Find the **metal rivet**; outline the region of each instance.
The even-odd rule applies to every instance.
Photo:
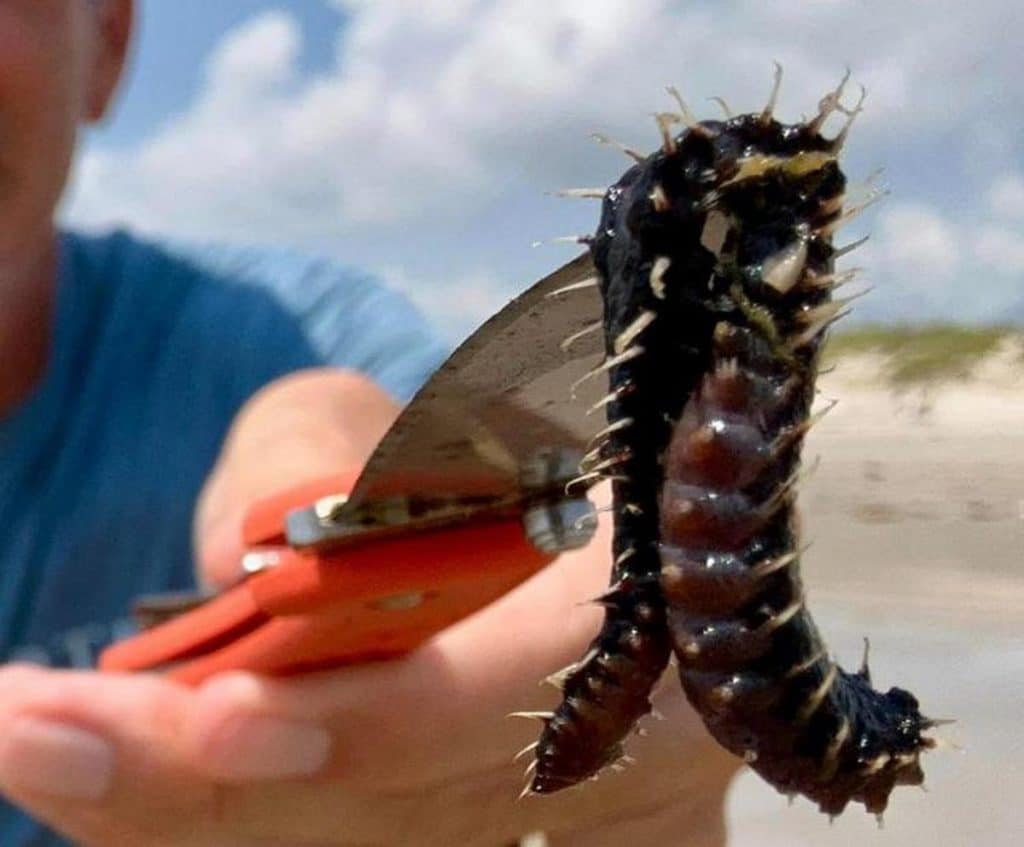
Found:
[[[338,519],[342,510],[348,502],[348,495],[341,494],[327,496],[317,500],[314,506],[314,512],[320,521],[326,523],[332,522]]]
[[[270,569],[280,564],[281,558],[279,553],[271,551],[254,551],[243,555],[241,564],[243,572],[248,575],[254,575]]]

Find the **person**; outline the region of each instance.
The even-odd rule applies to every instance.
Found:
[[[56,230],[53,213],[64,187],[79,127],[105,115],[120,78],[132,30],[133,0],[13,0],[0,6],[0,510],[4,543],[0,622],[8,663],[0,671],[0,791],[12,805],[0,818],[0,842],[11,847],[72,842],[87,845],[506,845],[533,831],[546,831],[553,845],[671,844],[714,845],[724,842],[723,797],[736,765],[712,743],[673,684],[658,696],[666,718],[630,748],[639,763],[625,776],[609,775],[579,791],[515,802],[522,779],[510,757],[536,730],[503,717],[542,700],[536,681],[579,656],[598,627],[598,609],[579,602],[599,593],[608,571],[608,528],[586,550],[567,555],[525,585],[405,658],[280,681],[235,671],[188,690],[156,675],[117,675],[44,664],[87,665],[135,594],[186,586],[194,558],[201,581],[223,587],[237,576],[240,518],[253,500],[296,482],[362,463],[408,396],[440,359],[440,348],[405,301],[362,276],[280,250],[205,250],[146,243],[124,232],[89,238]]]

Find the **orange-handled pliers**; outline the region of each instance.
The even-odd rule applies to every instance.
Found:
[[[494,317],[456,351],[413,400],[381,442],[364,471],[312,482],[261,502],[250,510],[243,531],[246,550],[239,583],[221,594],[188,604],[188,610],[104,651],[100,669],[118,671],[161,670],[183,683],[195,684],[220,671],[238,667],[279,676],[398,656],[415,648],[435,633],[495,600],[552,561],[559,552],[587,544],[597,523],[584,491],[573,491],[586,438],[585,417],[569,406],[568,387],[594,366],[602,351],[584,344],[573,359],[562,352],[560,341],[591,321],[599,304],[586,280],[591,267],[585,255],[540,282]],[[583,392],[577,403],[581,408],[594,398]]]
[[[122,671],[162,669],[182,683],[195,684],[220,671],[238,668],[279,675],[319,670],[351,663],[384,659],[411,651],[439,631],[496,599],[552,561],[559,550],[586,543],[593,528],[585,500],[567,499],[560,504],[538,505],[520,516],[482,518],[468,523],[352,542],[323,553],[315,547],[297,549],[287,543],[284,522],[288,514],[305,509],[312,496],[323,503],[352,488],[352,476],[311,483],[255,505],[245,522],[246,564],[250,574],[239,585],[185,613],[106,650],[101,658],[100,669]],[[557,543],[550,534],[560,520],[569,534]]]

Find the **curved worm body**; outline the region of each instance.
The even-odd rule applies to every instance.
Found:
[[[605,401],[609,423],[581,468],[584,480],[613,479],[616,559],[604,626],[585,657],[561,675],[565,699],[545,721],[529,791],[547,794],[591,777],[623,756],[623,741],[650,706],[650,692],[674,650],[684,691],[713,735],[782,792],[803,794],[836,815],[853,799],[880,814],[894,785],[921,783],[920,752],[932,744],[921,732],[934,724],[920,715],[915,697],[896,687],[883,694],[872,689],[867,668],[851,675],[833,664],[803,602],[794,482],[810,412],[820,341],[843,307],[831,293],[845,278],[834,273],[833,231],[851,214],[842,210],[846,182],[836,159],[854,114],[840,105],[841,86],[822,100],[818,115],[807,123],[784,125],[765,112],[696,123],[680,101],[681,115],[660,115],[663,149],[638,161],[605,195],[601,223],[590,244],[605,304],[606,364],[611,390]],[[823,138],[820,125],[836,109],[851,117],[835,139]],[[679,136],[668,132],[673,121],[688,125]]]
[[[895,688],[884,694],[872,690],[867,667],[850,675],[833,664],[806,608],[798,570],[798,538],[792,481],[807,420],[813,342],[809,342],[792,363],[749,327],[723,322],[714,333],[712,366],[671,437],[661,508],[662,585],[668,609],[667,618],[684,690],[714,736],[781,791],[811,797],[827,814],[839,814],[850,800],[862,801],[870,812],[882,813],[894,784],[920,784],[924,778],[917,758],[928,743],[920,734],[927,725],[912,694]]]

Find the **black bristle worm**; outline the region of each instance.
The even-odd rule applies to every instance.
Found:
[[[604,195],[601,222],[589,244],[605,306],[604,326],[610,394],[599,404],[610,422],[581,469],[587,482],[612,477],[615,521],[613,586],[602,599],[606,621],[586,656],[559,676],[564,701],[545,718],[528,791],[548,794],[591,777],[623,756],[623,742],[650,708],[650,692],[674,651],[684,691],[714,737],[782,792],[807,796],[832,815],[854,800],[880,814],[894,785],[921,783],[920,753],[935,744],[923,733],[935,723],[921,716],[916,699],[905,690],[874,691],[867,668],[849,674],[832,661],[803,601],[794,485],[804,436],[814,419],[810,415],[820,348],[827,328],[844,313],[845,302],[833,299],[833,289],[849,277],[835,272],[834,231],[858,209],[844,210],[845,178],[837,158],[860,106],[843,106],[845,80],[822,100],[810,121],[783,125],[774,116],[779,74],[767,107],[756,113],[698,122],[673,89],[680,112],[657,115],[662,147],[634,164]],[[839,132],[829,139],[821,130],[834,111],[847,116]]]

